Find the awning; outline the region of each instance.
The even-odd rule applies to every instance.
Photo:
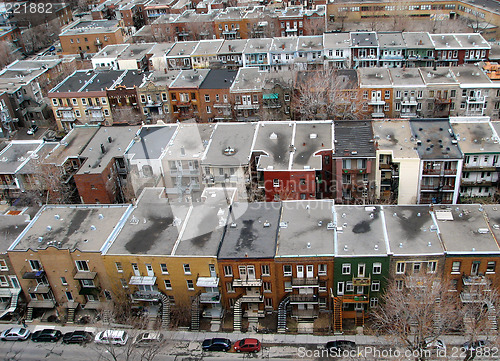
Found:
[[[198,287],[217,287],[219,282],[219,278],[217,277],[198,277],[196,285]]]
[[[278,99],[278,93],[270,93],[268,94],[263,94],[263,99]]]
[[[154,276],[132,276],[129,282],[130,285],[154,285],[156,281],[156,277]]]

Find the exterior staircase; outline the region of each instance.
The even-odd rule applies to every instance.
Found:
[[[433,320],[433,326],[435,331],[437,331],[441,328],[442,324],[442,320],[441,313],[438,311],[437,311]],[[435,302],[437,305],[436,309],[439,310],[439,305],[441,301],[440,297],[439,299],[438,297]]]
[[[17,305],[21,288],[11,289],[11,299],[9,307],[6,309],[1,313],[0,314],[0,318],[1,318],[6,315],[13,312],[17,309]]]
[[[342,320],[343,322],[342,307],[343,302],[342,297],[334,297],[333,318],[333,329],[334,333],[342,333]]]
[[[290,304],[290,298],[291,297],[287,296],[280,302],[278,309],[278,323],[277,332],[280,333],[284,333],[286,332],[287,324],[287,318],[288,308]]]
[[[170,325],[170,315],[171,307],[169,298],[164,294],[162,292],[160,299],[162,304],[161,325],[162,329],[167,329]]]
[[[67,311],[67,323],[70,324],[74,323],[75,313],[75,308],[68,308]]]
[[[191,306],[191,331],[198,331],[200,327],[200,298],[199,294],[193,298]]]
[[[496,315],[496,310],[495,306],[491,303],[487,305],[488,307],[487,315],[490,326],[490,330],[494,332],[497,332],[498,330],[498,325]]]
[[[363,327],[364,325],[364,310],[359,310],[361,311],[356,311],[356,317],[355,321],[356,327]]]
[[[26,322],[32,322],[33,320],[33,307],[28,307],[27,312],[26,318]]]
[[[112,318],[110,310],[105,309],[102,313],[102,320],[104,324],[108,324],[110,323]]]
[[[233,331],[236,332],[241,332],[242,315],[241,298],[240,298],[236,300],[236,301],[233,308]]]

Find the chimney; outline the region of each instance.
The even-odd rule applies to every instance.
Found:
[[[104,155],[105,152],[105,148],[103,144],[101,142],[100,147],[101,147],[101,151]]]

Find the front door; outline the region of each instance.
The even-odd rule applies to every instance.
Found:
[[[67,296],[68,301],[73,301],[73,297],[71,292],[67,291],[66,294],[66,298]]]
[[[154,273],[153,268],[151,264],[146,264],[146,268],[148,276],[154,276]]]
[[[134,273],[135,276],[140,276],[139,268],[137,263],[132,263],[132,266]]]
[[[253,265],[251,266],[247,266],[247,271],[248,279],[255,279],[255,269]]]
[[[215,266],[214,264],[210,264],[209,267],[210,273],[210,277],[214,277],[218,276],[216,274]]]
[[[297,278],[303,278],[304,276],[304,266],[302,265],[297,265]]]
[[[306,276],[307,278],[311,278],[313,277],[313,273],[314,267],[313,265],[307,265],[306,268]]]

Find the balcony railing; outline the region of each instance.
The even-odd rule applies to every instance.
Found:
[[[293,310],[292,313],[291,317],[299,319],[308,319],[317,318],[318,316],[318,311],[316,310]]]
[[[206,303],[213,304],[220,303],[220,294],[217,292],[208,292],[206,293],[201,293],[200,296],[200,303]]]
[[[44,284],[32,284],[32,286],[28,288],[28,293],[42,294],[46,294],[50,292],[51,289],[49,284],[42,283]]]
[[[486,97],[484,96],[468,96],[466,99],[467,102],[470,103],[484,103]]]
[[[381,112],[373,112],[372,114],[371,112],[371,117],[374,118],[383,118],[385,117],[385,113]]]
[[[261,287],[262,285],[262,279],[251,279],[248,278],[244,279],[234,279],[233,282],[233,287]]]
[[[305,277],[299,278],[301,277],[297,278],[292,278],[292,287],[317,287],[319,286],[319,282],[318,277]]]
[[[79,269],[75,267],[73,271],[73,278],[76,280],[94,280],[97,275],[97,273],[95,270],[95,268],[92,269],[92,271],[88,270],[87,271],[83,270],[79,270]]]
[[[298,294],[294,295],[290,295],[290,303],[293,304],[316,304],[318,303],[318,299],[317,295],[305,295]]]
[[[371,284],[371,278],[369,277],[353,277],[352,283],[353,281],[353,286],[370,286]]]
[[[257,109],[259,108],[259,104],[237,104],[239,105],[235,105],[235,109],[239,110],[252,109]]]
[[[348,294],[343,296],[343,302],[346,303],[368,303],[369,301],[369,299],[367,295],[363,294]]]
[[[37,270],[33,270],[26,268],[28,267],[23,267],[22,271],[21,269],[22,278],[25,279],[40,279],[45,275],[45,271],[43,269]]]
[[[161,296],[161,292],[157,290],[153,290],[151,291],[140,291],[134,292],[131,296],[132,301],[149,301],[153,302],[159,300]]]
[[[463,285],[466,286],[470,286],[489,285],[490,283],[490,281],[484,276],[464,276],[462,277]]]
[[[264,301],[264,297],[261,295],[257,294],[254,294],[250,295],[243,295],[240,299],[242,303],[247,302],[245,303],[262,302]]]
[[[371,98],[368,103],[368,105],[384,105],[385,103],[385,101],[380,98]]]

